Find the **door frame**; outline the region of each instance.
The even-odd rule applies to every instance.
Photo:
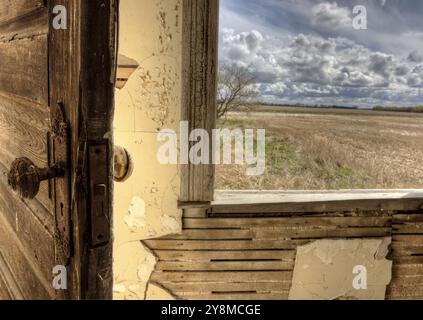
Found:
[[[183,0],[183,13],[182,46],[183,50],[182,65],[182,105],[181,120],[189,123],[189,132],[195,129],[202,129],[208,132],[209,136],[212,136],[212,130],[215,129],[217,116],[216,111],[217,104],[216,100],[218,65],[219,5],[219,0]],[[180,199],[181,203],[204,202],[213,201],[215,181],[215,166],[211,164],[189,164],[180,166],[181,172],[181,186]],[[212,154],[211,144],[209,154]]]
[[[112,212],[113,190],[113,129],[112,124],[114,109],[114,93],[117,59],[118,0],[48,0],[50,21],[49,44],[49,62],[50,106],[61,105],[70,129],[69,145],[70,163],[68,170],[70,185],[61,187],[70,189],[68,203],[65,207],[69,215],[71,242],[68,264],[69,283],[67,299],[112,299],[113,276],[112,267]],[[64,6],[67,10],[67,29],[56,30],[51,26],[54,18],[53,8],[58,5]],[[61,191],[56,184],[55,194]]]

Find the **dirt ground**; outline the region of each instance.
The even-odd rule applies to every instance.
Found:
[[[260,107],[248,112],[240,112],[228,114],[225,119],[221,119],[217,125],[221,128],[266,129],[266,172],[261,176],[254,177],[246,175],[246,167],[234,165],[217,165],[216,170],[216,188],[221,189],[311,190],[409,188],[423,188],[423,115],[415,113],[369,111],[368,110],[315,109],[297,107]]]

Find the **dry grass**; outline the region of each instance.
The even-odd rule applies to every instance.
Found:
[[[257,177],[246,176],[245,167],[233,165],[220,165],[216,167],[217,189],[289,189],[294,190],[349,189],[414,188],[423,188],[423,115],[391,112],[381,112],[329,109],[331,110],[296,108],[279,108],[255,109],[255,111],[228,114],[227,119],[219,122],[219,127],[238,128],[266,128],[266,171],[264,175]]]

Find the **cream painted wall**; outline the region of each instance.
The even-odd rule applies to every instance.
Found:
[[[150,284],[146,290],[146,284],[154,267],[155,257],[141,244],[140,240],[181,232],[181,214],[177,207],[180,185],[180,174],[177,166],[165,166],[158,163],[156,156],[159,145],[156,134],[163,129],[179,130],[181,103],[181,52],[182,46],[181,25],[182,5],[181,0],[120,0],[120,39],[119,52],[137,61],[140,66],[131,77],[123,89],[116,92],[116,106],[114,127],[115,131],[115,144],[125,147],[134,159],[135,167],[132,177],[122,184],[115,184],[114,214],[114,284],[115,299],[152,299],[171,298],[168,294],[160,288]]]

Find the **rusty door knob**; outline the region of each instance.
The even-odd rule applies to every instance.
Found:
[[[29,158],[18,158],[12,163],[11,168],[8,174],[8,185],[23,198],[32,199],[38,194],[40,186],[40,182],[58,177],[64,176],[65,170],[58,165],[47,168],[38,168]]]

